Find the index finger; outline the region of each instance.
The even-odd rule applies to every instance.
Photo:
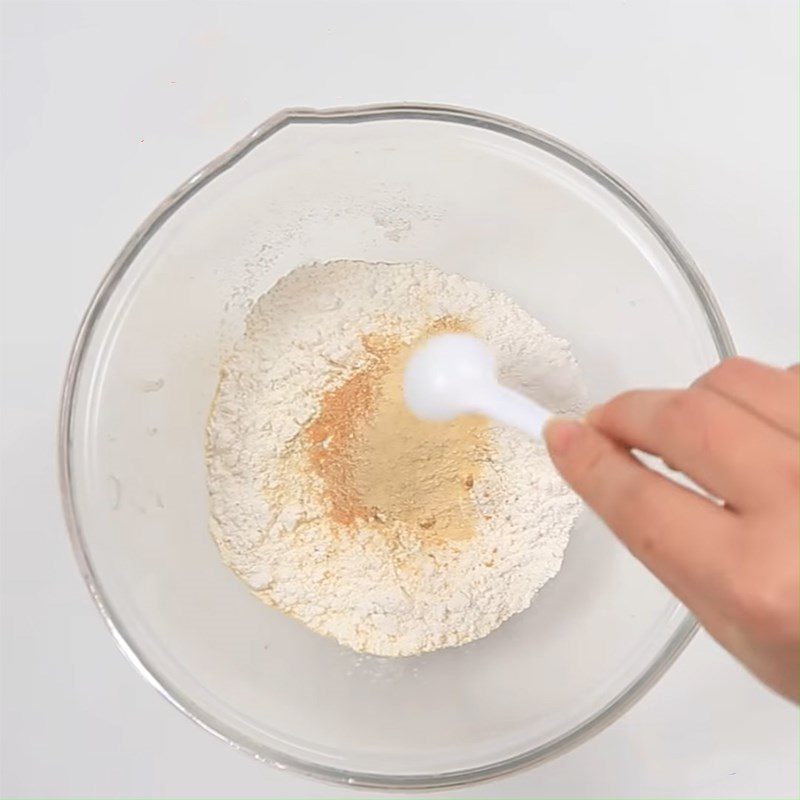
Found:
[[[647,567],[687,604],[696,605],[720,571],[734,519],[732,512],[648,469],[629,452],[592,427],[581,422],[555,418],[546,425],[545,437],[554,464],[572,487]]]
[[[636,390],[625,392],[592,409],[586,416],[590,425],[627,448],[635,448],[659,457],[736,509],[759,509],[772,504],[795,473],[797,442],[778,429],[736,403],[716,392],[695,387],[687,390]]]
[[[725,360],[695,381],[694,385],[715,391],[752,412],[791,436],[797,437],[800,433],[800,381],[796,367],[787,369],[780,369],[741,357],[734,357]]]

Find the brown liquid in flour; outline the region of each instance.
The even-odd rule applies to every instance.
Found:
[[[397,529],[397,523],[418,532],[423,540],[466,539],[474,535],[473,507],[469,495],[486,450],[486,422],[480,417],[463,417],[447,423],[435,423],[418,420],[406,409],[401,391],[404,365],[416,342],[409,345],[392,335],[368,334],[361,339],[369,361],[338,387],[323,394],[320,410],[305,432],[312,468],[321,476],[331,519],[347,527],[359,520],[373,521],[388,531]],[[433,322],[419,338],[443,331],[467,331],[469,326],[459,319],[446,317]]]

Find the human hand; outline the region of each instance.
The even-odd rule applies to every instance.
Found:
[[[798,536],[800,516],[800,373],[797,366],[785,371],[740,358],[730,358],[704,375],[685,391],[629,391],[589,411],[584,421],[556,418],[549,422],[544,433],[553,461],[563,476],[641,561],[691,609],[708,632],[766,684],[789,699],[798,701],[800,664],[800,554]],[[671,468],[679,470],[725,505],[680,486],[646,467],[629,451],[633,449],[659,456]]]

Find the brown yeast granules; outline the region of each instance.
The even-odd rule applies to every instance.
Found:
[[[402,377],[406,359],[417,342],[438,331],[469,331],[468,322],[453,317],[437,319],[420,332],[416,342],[404,343],[398,335],[373,333],[361,337],[366,356],[365,364],[339,386],[326,392],[321,399],[320,410],[306,431],[310,462],[323,481],[331,520],[350,527],[358,520],[369,521],[389,535],[398,522],[417,532],[425,540],[466,539],[475,534],[475,508],[469,497],[487,449],[486,421],[479,417],[464,417],[445,424],[420,421],[406,409],[402,394]]]

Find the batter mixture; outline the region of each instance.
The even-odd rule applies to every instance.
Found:
[[[487,341],[496,353],[500,379],[556,411],[579,412],[585,403],[577,367],[566,342],[555,337],[507,297],[471,280],[424,265],[336,261],[297,268],[258,300],[248,317],[245,335],[223,367],[207,430],[207,460],[212,532],[224,560],[263,601],[357,651],[386,656],[405,656],[468,642],[488,634],[510,616],[528,607],[537,591],[558,571],[580,503],[553,469],[543,445],[477,417],[442,423],[420,422],[407,411],[402,401],[402,371],[410,350],[426,336],[443,331],[468,331]]]

